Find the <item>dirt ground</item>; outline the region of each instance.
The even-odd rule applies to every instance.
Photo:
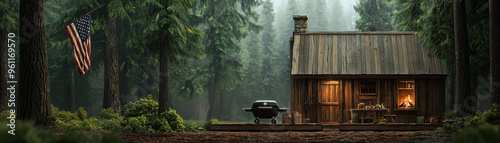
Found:
[[[387,131],[383,132],[367,131],[332,131],[310,132],[224,132],[209,131],[205,132],[176,132],[170,133],[166,132],[154,133],[137,133],[123,134],[121,135],[126,142],[450,142],[450,137],[446,134],[437,134],[430,131]]]

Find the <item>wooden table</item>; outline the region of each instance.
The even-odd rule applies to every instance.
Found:
[[[364,120],[367,119],[374,119],[374,122],[377,123],[380,118],[381,120],[382,113],[384,112],[388,112],[388,109],[350,109],[351,113],[351,123],[353,118],[353,113],[356,112],[360,113],[360,115],[359,119],[361,119],[361,123],[364,123]],[[375,112],[375,117],[365,117],[365,114],[368,113],[373,113],[371,112]]]

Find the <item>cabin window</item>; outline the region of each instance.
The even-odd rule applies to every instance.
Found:
[[[360,83],[360,95],[376,95],[377,93],[377,82],[375,81],[363,81],[361,82]]]
[[[414,110],[416,105],[415,90],[415,81],[413,80],[400,80],[398,83],[398,95],[397,102],[398,100],[397,109],[402,110]]]

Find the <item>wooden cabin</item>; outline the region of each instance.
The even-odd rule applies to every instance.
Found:
[[[445,110],[445,80],[447,76],[447,66],[444,62],[421,46],[421,40],[412,32],[359,32],[355,31],[341,32],[307,32],[307,15],[294,15],[295,27],[293,36],[290,40],[291,88],[291,111],[296,111],[302,115],[302,122],[321,123],[349,123],[351,119],[351,109],[358,109],[358,102],[367,105],[383,104],[389,111],[384,114],[395,115],[397,123],[417,123],[417,117],[423,118],[427,122],[432,116],[442,121]]]

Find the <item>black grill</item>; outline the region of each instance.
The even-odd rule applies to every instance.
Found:
[[[253,103],[252,108],[243,108],[243,110],[248,112],[252,112],[255,118],[256,118],[254,121],[255,124],[259,124],[260,121],[258,120],[261,118],[272,118],[271,123],[275,124],[277,122],[275,118],[278,116],[279,112],[285,112],[289,109],[287,108],[279,108],[279,104],[276,101],[272,100],[258,100]]]

